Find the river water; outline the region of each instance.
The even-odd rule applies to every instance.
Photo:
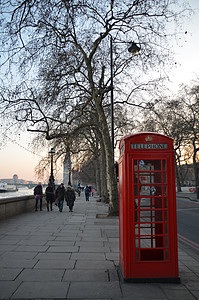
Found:
[[[18,191],[14,192],[10,192],[0,193],[0,200],[2,199],[6,199],[15,197],[19,197],[28,195],[32,195],[34,194],[33,189],[25,188],[19,188]]]

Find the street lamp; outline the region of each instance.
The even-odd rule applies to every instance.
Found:
[[[68,169],[69,171],[69,176],[68,185],[71,186],[71,167],[70,165]]]
[[[110,58],[111,76],[111,136],[112,140],[113,156],[113,160],[114,158],[114,104],[113,87],[113,45],[112,36],[110,36]],[[130,42],[130,46],[129,46],[128,50],[131,54],[135,55],[139,52],[141,48],[134,42]]]
[[[134,55],[135,55],[139,52],[141,48],[139,46],[138,47],[136,43],[132,42],[131,42],[129,47],[128,50],[128,51]]]
[[[50,151],[49,152],[49,153],[51,157],[51,175],[50,173],[49,184],[50,182],[53,186],[54,185],[54,181],[53,168],[53,156],[55,153],[54,149],[52,147]]]

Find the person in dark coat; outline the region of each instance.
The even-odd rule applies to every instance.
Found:
[[[64,186],[62,182],[58,188],[57,187],[56,194],[56,201],[60,212],[62,212],[63,208],[63,205],[65,197],[65,191],[66,193]]]
[[[38,201],[40,200],[40,211],[42,211],[42,204],[43,194],[43,190],[41,185],[40,183],[34,188],[35,204],[35,211],[39,210],[37,209],[38,205]]]
[[[70,185],[69,187],[68,185],[66,192],[66,198],[67,206],[69,206],[69,211],[72,212],[73,212],[74,200],[75,202],[76,198],[75,192]]]
[[[85,191],[85,195],[86,201],[89,201],[90,191],[90,190],[89,186],[86,186]]]
[[[50,209],[52,212],[52,204],[54,201],[54,192],[53,187],[51,183],[48,183],[48,185],[45,192],[46,193],[47,209],[49,212],[49,203],[50,205]]]

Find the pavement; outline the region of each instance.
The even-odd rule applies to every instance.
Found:
[[[182,192],[178,192],[177,191],[176,196],[182,198],[186,198],[192,201],[194,201],[199,202],[199,198],[198,200],[197,195],[196,193],[190,193]]]
[[[117,217],[109,218],[104,216],[108,211],[108,205],[97,201],[98,197],[91,197],[90,201],[86,202],[83,194],[76,200],[73,214],[69,212],[66,204],[62,213],[54,206],[52,212],[48,212],[44,206],[43,211],[25,213],[7,219],[0,222],[0,299],[80,299],[84,300],[91,299],[117,300],[124,299],[128,300],[133,299],[176,299],[185,300],[199,299],[199,255],[191,255],[183,250],[179,243],[179,268],[181,283],[177,284],[167,283],[125,283],[119,280],[117,269],[119,257],[119,236],[118,225],[119,221]]]

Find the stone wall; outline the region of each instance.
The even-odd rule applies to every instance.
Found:
[[[32,196],[25,196],[13,198],[5,199],[6,200],[2,199],[0,201],[0,220],[22,213],[34,210],[35,202],[34,196],[30,195]]]

